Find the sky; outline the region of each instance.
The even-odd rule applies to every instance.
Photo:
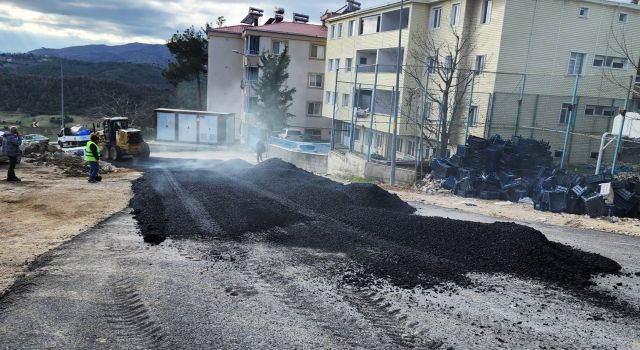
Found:
[[[337,10],[346,3],[342,0],[309,1],[291,0],[270,1],[258,0],[253,2],[241,1],[207,0],[0,0],[0,52],[25,52],[42,47],[55,48],[89,44],[99,44],[114,45],[135,42],[163,44],[174,33],[190,26],[203,27],[206,22],[213,23],[218,16],[224,16],[227,20],[226,25],[238,24],[247,13],[249,6],[265,9],[265,20],[273,14],[275,7],[285,7],[285,19],[290,20],[293,12],[308,14],[313,22],[318,23],[320,15],[326,10]],[[360,0],[364,8],[391,2],[389,0]]]

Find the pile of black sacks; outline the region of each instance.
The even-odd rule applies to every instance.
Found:
[[[469,136],[465,145],[459,145],[455,154],[450,157],[434,161],[433,168],[435,178],[444,180],[443,187],[462,197],[473,197],[490,200],[505,200],[515,202],[527,197],[532,199],[535,209],[544,211],[563,212],[582,215],[586,214],[592,217],[608,216],[629,217],[640,217],[640,180],[636,178],[617,181],[609,174],[603,174],[586,176],[569,172],[554,166],[549,143],[542,141],[515,136],[508,140],[502,139],[498,134],[489,139]],[[613,202],[606,203],[601,191],[600,184],[607,184],[613,194]]]

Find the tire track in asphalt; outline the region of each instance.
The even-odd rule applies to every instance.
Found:
[[[117,335],[126,337],[128,341],[133,340],[143,348],[154,349],[169,349],[174,348],[164,342],[164,334],[158,322],[151,315],[146,305],[141,299],[134,286],[133,281],[129,278],[124,278],[114,281],[111,285],[111,294],[112,302],[104,304],[104,312],[107,322],[113,329]]]
[[[438,349],[442,343],[432,340],[424,333],[418,334],[414,332],[413,328],[401,321],[396,313],[391,313],[368,300],[360,289],[356,287],[344,295],[346,301],[356,309],[373,327],[377,329],[397,347],[412,348],[418,346],[430,349]],[[244,261],[246,271],[252,274],[254,279],[263,281],[268,292],[283,301],[284,304],[308,318],[340,339],[347,340],[340,328],[323,318],[317,318],[317,314],[325,313],[329,310],[321,310],[315,300],[298,288],[294,288],[291,279],[281,276],[276,271],[258,270],[252,269],[248,261]],[[231,182],[244,187],[291,210],[316,220],[329,222],[352,230],[360,234],[363,239],[386,246],[389,242],[372,237],[342,221],[325,215],[303,206],[291,200],[264,189],[253,183],[230,177],[221,173],[217,173]],[[163,169],[166,178],[181,202],[199,227],[206,232],[212,232],[221,237],[225,233],[209,214],[204,206],[181,186],[170,170]],[[252,265],[257,267],[260,263],[256,261]]]
[[[222,229],[209,214],[205,207],[198,201],[188,194],[175,178],[171,171],[166,169],[162,169],[165,175],[165,178],[170,185],[181,202],[187,210],[197,227],[204,232],[212,233],[217,236],[221,236],[225,233]]]

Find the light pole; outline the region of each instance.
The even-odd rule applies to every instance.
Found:
[[[64,78],[63,73],[62,56],[58,55],[60,67],[60,75],[61,97],[61,123],[62,135],[64,138],[65,134],[65,123],[64,102]]]
[[[401,64],[402,32],[403,20],[404,0],[401,0],[400,6],[399,27],[398,43],[396,59],[397,59],[396,66],[396,78],[395,85],[396,95],[394,101],[395,107],[393,114],[393,137],[391,151],[390,185],[395,185],[396,169],[396,158],[397,138],[398,134],[397,127],[399,105],[400,99],[399,100],[400,93],[399,86],[400,80]]]

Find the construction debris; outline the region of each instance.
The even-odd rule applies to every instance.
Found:
[[[41,166],[55,166],[63,170],[64,174],[73,177],[83,177],[88,175],[88,165],[83,159],[82,155],[75,152],[66,152],[53,145],[41,143],[37,143],[28,145],[23,153],[28,162]],[[100,161],[100,169],[102,173],[107,173],[117,171],[116,167],[109,163],[104,161]]]
[[[345,277],[349,283],[368,284],[372,277],[382,277],[401,287],[442,285],[447,282],[468,283],[467,272],[504,273],[553,282],[565,287],[584,287],[593,274],[618,272],[620,265],[610,259],[549,241],[540,232],[528,227],[511,223],[488,224],[413,215],[414,209],[395,196],[372,184],[358,184],[344,185],[302,170],[277,159],[270,159],[256,166],[219,164],[211,170],[185,170],[183,166],[170,170],[149,168],[142,179],[133,183],[135,195],[131,203],[145,240],[157,243],[165,237],[213,236],[219,239],[258,240],[286,246],[308,248],[335,254],[345,254],[359,263],[363,271]]]
[[[515,136],[510,140],[504,140],[497,135],[488,140],[473,136],[469,137],[466,145],[459,145],[456,154],[449,158],[436,160],[433,165],[433,178],[443,180],[442,187],[461,197],[474,197],[490,200],[498,199],[517,202],[530,197],[536,210],[586,215],[593,217],[607,216],[630,217],[640,217],[640,179],[626,175],[625,180],[615,179],[609,173],[587,176],[570,172],[553,166],[549,143]]]

